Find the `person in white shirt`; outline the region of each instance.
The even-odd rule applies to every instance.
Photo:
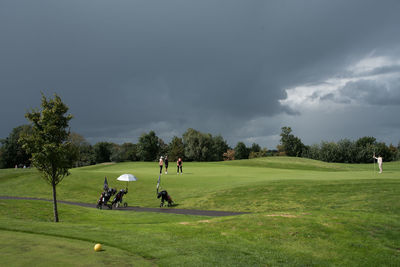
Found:
[[[382,173],[382,164],[383,160],[381,156],[379,154],[377,158],[374,154],[373,158],[377,160],[378,166],[380,171],[378,172],[381,173]]]

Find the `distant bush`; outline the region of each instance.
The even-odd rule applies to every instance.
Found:
[[[265,148],[261,149],[261,150],[257,152],[251,151],[249,155],[249,159],[256,158],[264,157],[268,156],[268,150]]]
[[[306,146],[302,156],[304,157],[327,162],[346,163],[369,163],[373,162],[373,155],[380,155],[386,161],[391,161],[399,159],[399,148],[392,145],[388,147],[385,143],[381,142],[378,143],[374,137],[363,137],[354,142],[347,139],[343,139],[337,142],[338,143],[322,141],[321,144],[315,144],[311,146]]]
[[[235,150],[231,149],[228,149],[227,152],[226,151],[223,155],[223,159],[226,160],[235,160]]]

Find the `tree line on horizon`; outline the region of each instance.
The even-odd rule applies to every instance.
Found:
[[[82,135],[72,132],[69,135],[69,139],[76,151],[78,156],[74,165],[77,167],[90,165],[107,162],[142,161],[154,161],[158,160],[160,156],[168,156],[170,161],[176,161],[179,157],[186,161],[216,161],[253,158],[271,155],[278,151],[269,151],[265,148],[261,148],[258,144],[253,143],[251,147],[247,147],[243,142],[238,142],[234,148],[230,147],[221,135],[214,136],[209,133],[203,133],[190,127],[181,137],[174,136],[170,143],[166,143],[152,131],[142,134],[139,138],[137,143],[128,143],[119,144],[104,141],[91,145]],[[30,165],[30,156],[22,147],[18,141],[22,135],[29,135],[32,130],[31,125],[23,125],[14,128],[7,138],[0,140],[0,168],[13,168],[16,164],[19,167]]]
[[[230,147],[221,135],[214,136],[209,133],[203,133],[194,129],[190,128],[180,137],[174,136],[170,143],[166,143],[152,131],[142,134],[139,138],[138,143],[128,143],[118,144],[110,142],[99,142],[93,145],[86,141],[84,137],[76,133],[70,133],[69,137],[78,154],[75,166],[84,166],[107,162],[142,161],[155,161],[161,156],[168,156],[171,161],[175,161],[180,157],[187,161],[216,161],[253,158],[260,157],[282,155],[308,158],[327,162],[348,163],[368,163],[373,161],[372,154],[381,155],[385,161],[399,160],[400,143],[397,147],[391,144],[387,146],[384,142],[377,142],[375,137],[362,137],[355,141],[344,139],[337,142],[331,142],[323,141],[319,144],[308,146],[303,144],[300,138],[293,135],[290,127],[282,127],[280,143],[276,150],[268,150],[255,143],[248,147],[242,142],[238,142],[234,148]],[[0,168],[13,168],[16,164],[20,166],[30,166],[30,155],[17,143],[22,133],[29,133],[32,128],[28,125],[15,127],[7,138],[0,140]]]
[[[396,147],[391,144],[387,146],[384,142],[379,142],[373,137],[362,137],[355,141],[344,139],[337,142],[331,142],[323,141],[319,144],[308,146],[303,144],[300,138],[293,135],[291,127],[282,127],[280,143],[275,150],[268,150],[255,143],[249,147],[243,142],[238,142],[234,148],[230,147],[221,135],[214,136],[209,133],[203,133],[190,127],[181,137],[174,136],[170,142],[166,143],[152,131],[142,134],[139,138],[137,143],[129,143],[118,144],[110,142],[99,142],[93,145],[86,141],[82,135],[72,132],[68,136],[78,156],[73,166],[78,167],[107,162],[142,161],[155,161],[161,156],[168,156],[170,161],[175,161],[180,157],[186,161],[215,161],[245,159],[270,156],[287,156],[308,158],[327,162],[348,163],[373,163],[372,154],[381,155],[386,162],[400,159],[400,144]],[[12,168],[16,165],[21,166],[30,166],[31,155],[24,150],[18,142],[21,135],[28,134],[32,131],[31,125],[24,125],[14,128],[7,138],[0,140],[0,168]]]

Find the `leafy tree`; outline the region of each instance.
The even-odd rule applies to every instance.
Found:
[[[314,144],[310,146],[305,146],[304,152],[302,156],[308,158],[318,160],[320,160],[320,146],[318,144]]]
[[[285,153],[284,146],[282,144],[278,144],[277,146],[278,156],[286,156],[286,151]]]
[[[95,155],[93,147],[86,141],[84,137],[76,133],[71,132],[69,138],[73,146],[76,150],[77,155],[77,159],[75,165],[77,167],[90,165],[95,164]]]
[[[111,151],[110,160],[116,162],[132,161],[136,161],[138,160],[137,155],[137,145],[132,143],[125,143],[121,145],[115,144],[112,145]]]
[[[392,144],[390,144],[388,148],[390,152],[391,156],[391,161],[394,161],[398,159],[398,149]]]
[[[23,147],[27,152],[32,154],[32,165],[38,169],[42,174],[43,178],[52,186],[53,194],[54,222],[59,222],[58,216],[56,192],[56,186],[62,181],[64,177],[69,175],[69,170],[73,165],[76,159],[76,151],[71,143],[69,139],[69,133],[67,130],[69,122],[72,118],[72,115],[66,115],[68,108],[61,100],[59,96],[55,94],[53,99],[48,99],[42,94],[41,110],[33,110],[24,115],[32,124],[32,133],[21,136],[20,141]]]
[[[94,145],[94,149],[95,159],[96,163],[110,162],[111,160],[112,151],[114,147],[114,144],[109,142],[99,142]]]
[[[156,160],[159,154],[159,139],[156,135],[154,131],[150,131],[148,134],[144,133],[140,136],[138,144],[138,158],[142,161],[152,161]]]
[[[268,151],[267,148],[265,148],[261,149],[260,145],[253,143],[251,147],[249,149],[249,159],[262,157],[266,157],[268,155]]]
[[[15,128],[12,131],[6,139],[0,140],[1,145],[2,143],[1,149],[0,168],[11,168],[17,165],[25,165],[30,166],[30,159],[31,155],[24,150],[21,145],[18,141],[23,134],[28,134],[32,131],[32,127],[29,125],[23,125]]]
[[[282,127],[281,129],[282,131],[280,135],[281,136],[281,140],[280,140],[282,148],[285,152],[287,156],[291,156],[300,157],[302,154],[303,150],[305,146],[304,145],[299,138],[290,133],[293,131],[290,127]]]
[[[185,154],[185,158],[190,161],[208,161],[212,160],[213,148],[213,142],[211,134],[205,134],[191,128],[189,128],[183,135],[183,139]]]
[[[129,161],[136,161],[138,160],[137,155],[137,145],[132,143],[123,143],[121,147],[123,155],[123,159]]]
[[[110,160],[114,162],[122,162],[124,161],[124,157],[122,149],[118,144],[113,144],[111,151]]]
[[[179,157],[183,158],[184,152],[184,145],[182,139],[183,138],[179,138],[176,136],[174,136],[171,141],[169,145],[169,152],[168,154],[169,160],[173,161],[177,161]]]
[[[200,132],[194,129],[190,128],[183,134],[184,151],[185,159],[192,161],[198,161],[202,158],[202,153],[200,144],[201,140],[202,137]]]
[[[261,149],[257,152],[252,151],[252,150],[250,147],[249,159],[256,158],[264,157],[268,156],[268,152],[267,148],[263,148]]]
[[[259,145],[255,143],[254,142],[250,148],[250,152],[260,152],[261,150],[261,149],[260,145]]]
[[[168,154],[169,148],[168,144],[166,144],[160,137],[158,140],[159,154],[159,156],[166,156]]]
[[[357,140],[356,142],[356,146],[359,147],[365,148],[366,147],[369,145],[375,145],[376,143],[376,139],[377,138],[373,137],[365,136],[367,137],[362,137]]]
[[[336,162],[345,163],[352,163],[356,162],[357,150],[356,144],[352,141],[348,139],[342,139],[337,143],[338,149],[338,161]]]
[[[223,138],[221,135],[216,135],[218,136],[212,137],[212,150],[211,160],[216,161],[222,161],[224,158],[224,152],[226,152],[229,148],[229,147],[227,143]]]
[[[363,138],[359,138],[356,142],[356,150],[357,148],[356,161],[354,162],[361,163],[366,163],[373,162],[373,158],[372,157],[374,153],[379,154],[376,147],[376,138],[372,137],[361,137]]]
[[[373,159],[372,157],[374,153],[378,156],[379,155],[386,161],[396,160],[398,153],[397,148],[392,145],[388,147],[384,142],[378,143],[374,137],[363,137],[354,142],[348,139],[343,139],[336,143],[332,142],[321,142],[321,145],[313,145],[307,148],[307,152],[303,155],[310,158],[328,162],[349,163],[372,163]]]
[[[399,142],[396,148],[397,150],[396,157],[395,155],[395,160],[399,160],[400,158],[400,142]]]
[[[235,159],[248,159],[249,157],[249,152],[250,154],[249,148],[247,148],[245,144],[242,142],[238,142],[234,149],[235,151]]]
[[[383,142],[380,142],[376,144],[376,151],[375,151],[377,156],[380,155],[383,159],[385,161],[392,161],[395,156],[395,152],[394,154],[391,149]]]
[[[320,160],[327,162],[338,162],[339,158],[339,149],[337,144],[333,142],[323,142],[321,143],[320,156]]]

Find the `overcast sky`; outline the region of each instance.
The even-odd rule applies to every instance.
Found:
[[[189,127],[215,135],[221,134],[233,147],[240,140],[250,145],[254,142],[273,150],[279,142],[280,127],[291,126],[295,135],[308,145],[347,138],[353,140],[366,136],[374,136],[380,141],[397,145],[400,139],[400,1],[378,0],[374,1],[362,0],[289,0],[261,1],[175,0],[95,0],[41,1],[0,0],[0,138],[6,138],[13,128],[28,123],[24,116],[27,111],[40,106],[41,91],[50,97],[56,92],[68,106],[74,118],[71,122],[71,130],[80,134],[93,144],[100,141],[137,143],[140,134],[153,130],[168,143],[174,135],[180,137]]]

